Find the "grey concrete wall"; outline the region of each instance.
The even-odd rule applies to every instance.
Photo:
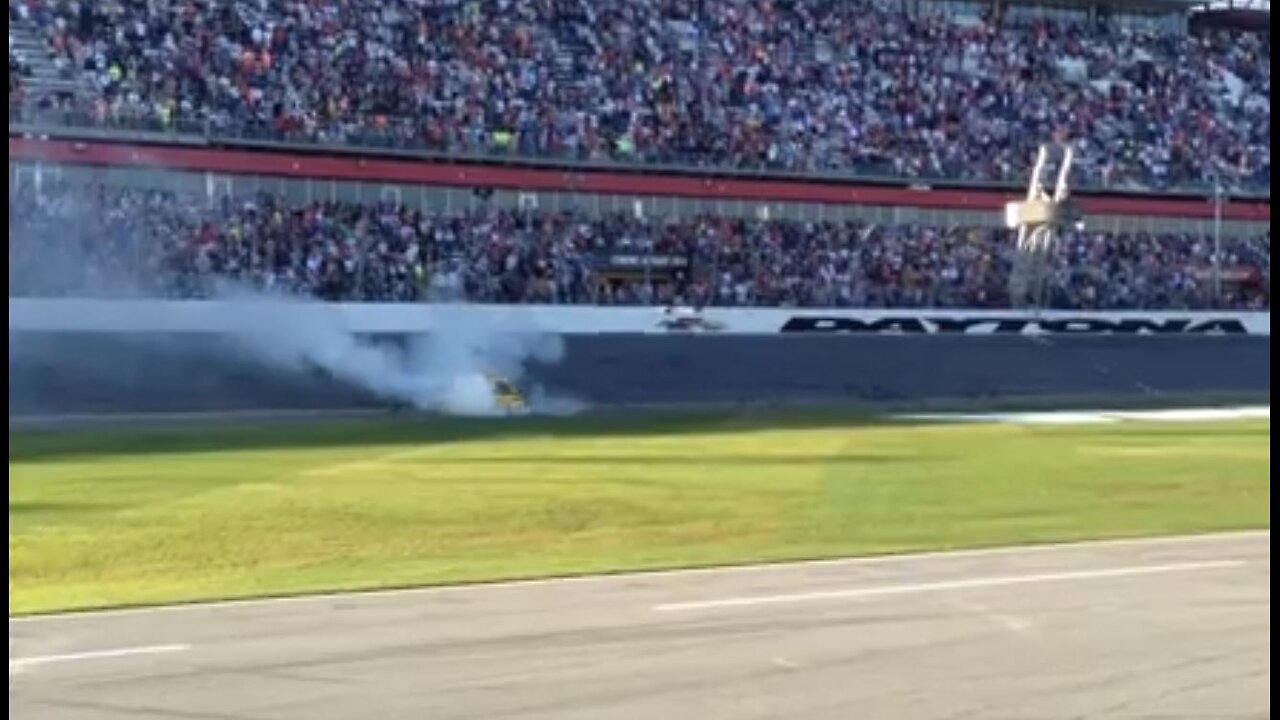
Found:
[[[1269,337],[1147,337],[1079,336],[1055,338],[1006,337],[816,336],[765,337],[695,336],[568,337],[566,358],[558,365],[530,367],[529,379],[553,393],[572,395],[594,405],[787,403],[902,404],[954,401],[997,405],[1084,399],[1121,403],[1215,396],[1269,399]],[[316,374],[293,373],[269,368],[235,353],[227,339],[209,335],[115,335],[10,333],[9,415],[59,413],[351,408],[379,406],[383,400]]]

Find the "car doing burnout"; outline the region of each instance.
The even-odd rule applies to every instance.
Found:
[[[489,374],[485,376],[493,395],[495,404],[499,409],[509,412],[519,412],[528,409],[522,392],[509,380],[500,376]]]
[[[492,374],[484,374],[484,380],[488,386],[492,401],[492,408],[505,414],[517,414],[526,412],[528,408],[524,395],[514,383],[505,377]],[[403,412],[411,412],[415,409],[413,404],[402,399],[394,399],[389,402],[391,410],[398,413]]]

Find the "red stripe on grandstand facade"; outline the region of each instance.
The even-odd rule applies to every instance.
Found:
[[[937,209],[1002,211],[1005,202],[1017,194],[995,190],[943,189],[918,189],[849,183],[755,180],[582,170],[520,168],[364,157],[63,140],[44,140],[9,137],[9,158],[13,160],[99,166],[140,166],[208,172],[371,182],[655,196],[671,196],[712,199],[897,206]],[[1102,196],[1080,197],[1084,212],[1100,215],[1212,218],[1214,208],[1208,199]],[[1269,201],[1232,201],[1223,207],[1224,219],[1270,223]]]

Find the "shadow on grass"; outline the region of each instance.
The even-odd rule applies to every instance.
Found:
[[[656,466],[737,465],[793,467],[799,465],[873,464],[903,462],[915,463],[922,459],[918,456],[895,456],[858,453],[801,454],[797,453],[785,454],[774,453],[764,454],[746,452],[733,454],[713,453],[645,455],[611,454],[592,454],[541,456],[465,456],[433,457],[430,461],[433,465],[510,464],[523,466],[548,465],[605,465],[632,464],[638,466]]]
[[[10,501],[8,508],[10,517],[45,514],[62,515],[69,513],[92,513],[106,511],[117,506],[113,504],[78,502],[62,502],[40,501],[16,502]]]
[[[77,457],[311,448],[440,444],[490,440],[546,437],[563,438],[622,438],[658,435],[705,434],[863,426],[888,422],[883,416],[863,410],[758,411],[596,412],[564,418],[529,417],[509,418],[454,418],[390,415],[361,419],[218,423],[206,422],[72,428],[9,430],[9,463]],[[527,463],[548,462],[549,458],[525,457],[501,461]],[[639,463],[660,462],[651,457],[636,455],[632,461]],[[692,462],[707,458],[700,455],[669,462]],[[478,456],[473,462],[489,461]]]

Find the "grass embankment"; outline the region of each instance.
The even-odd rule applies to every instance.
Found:
[[[9,433],[9,608],[11,614],[84,607],[631,569],[1114,536],[1269,526],[1269,421],[1201,424],[1132,424],[1055,427],[881,424],[829,415],[805,417],[582,418],[568,420],[375,422]]]

